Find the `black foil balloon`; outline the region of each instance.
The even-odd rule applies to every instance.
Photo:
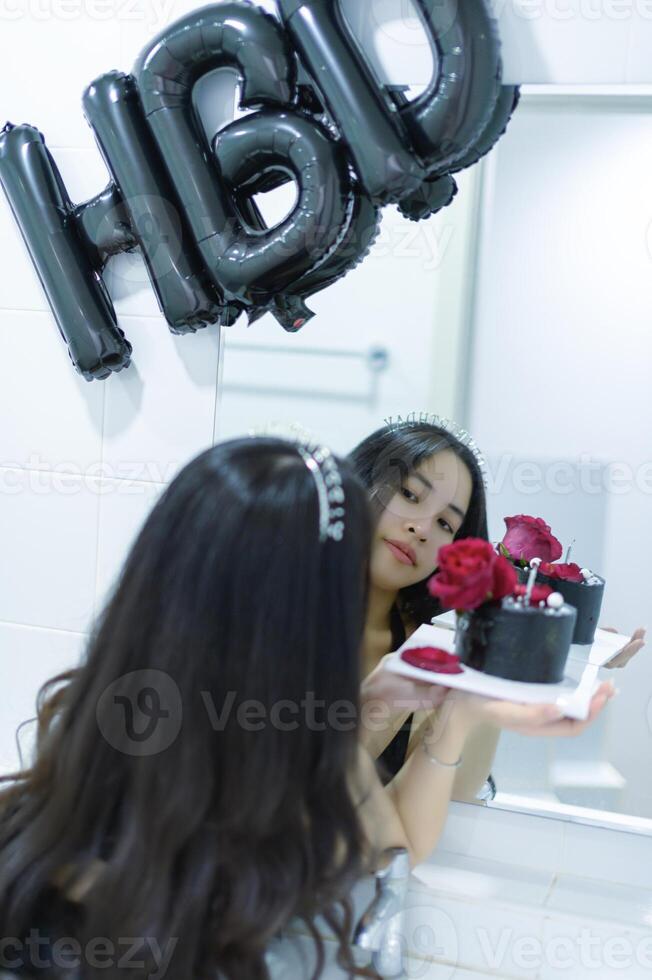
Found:
[[[24,239],[58,326],[76,370],[88,380],[103,379],[129,365],[132,349],[118,326],[114,308],[100,275],[101,261],[98,249],[90,250],[77,222],[74,208],[67,194],[59,172],[38,130],[31,126],[7,124],[0,134],[0,180]]]
[[[294,43],[332,117],[336,119],[365,192],[380,204],[412,197],[429,177],[446,174],[470,149],[491,118],[499,94],[501,77],[500,46],[495,22],[487,0],[415,0],[430,45],[436,70],[425,92],[412,102],[407,102],[399,86],[380,85],[344,20],[339,0],[278,0],[280,12]]]
[[[474,144],[491,120],[501,87],[502,68],[497,25],[487,0],[414,0],[430,41],[437,66],[434,77],[423,93],[413,101],[400,107],[400,117],[408,132],[414,148],[431,176],[449,173]]]
[[[160,150],[209,275],[227,298],[250,308],[268,304],[272,298],[312,268],[331,248],[346,225],[351,192],[345,152],[327,133],[302,114],[271,109],[287,107],[295,95],[296,62],[280,23],[255,6],[226,1],[188,15],[160,34],[142,53],[134,70],[147,120]],[[227,185],[220,170],[221,160],[234,175],[235,183],[247,182],[266,170],[284,168],[291,172],[300,189],[296,208],[278,228],[255,234],[246,227],[238,210],[235,190]],[[191,101],[195,84],[205,73],[226,65],[237,69],[242,79],[241,107],[269,107],[229,125],[220,134],[214,155]]]
[[[95,250],[97,267],[102,269],[110,257],[125,252],[130,252],[138,247],[138,242],[133,233],[129,221],[129,217],[121,196],[115,184],[111,183],[103,191],[94,198],[76,207],[74,213],[79,226],[80,233],[84,236],[88,248],[91,253]]]
[[[457,184],[451,175],[469,167],[476,163],[492,149],[498,140],[503,135],[519,101],[520,93],[518,86],[502,86],[493,112],[473,143],[462,157],[457,159],[449,174],[428,178],[415,193],[401,200],[399,209],[403,215],[411,220],[419,221],[449,205],[457,194]]]
[[[511,118],[518,105],[520,98],[520,90],[518,86],[502,86],[495,106],[491,116],[477,138],[464,155],[458,159],[455,165],[449,172],[454,173],[467,168],[476,163],[490,151],[505,132]]]
[[[396,111],[387,92],[379,85],[351,36],[337,0],[278,0],[278,6],[285,25],[299,54],[330,114],[336,120],[365,193],[381,204],[390,202],[417,188],[426,175],[397,123]]]
[[[451,204],[457,193],[458,189],[455,181],[449,174],[444,176],[431,178],[423,182],[415,192],[403,198],[399,203],[399,210],[403,216],[413,221],[419,221],[425,219]]]
[[[229,125],[218,136],[215,154],[220,173],[226,184],[226,174],[241,194],[248,184],[276,171],[286,171],[294,178],[298,191],[296,205],[286,219],[272,229],[250,231],[236,209],[237,219],[232,228],[209,242],[213,250],[210,263],[228,294],[243,296],[252,306],[265,306],[277,296],[295,293],[294,284],[332,252],[347,230],[354,204],[352,185],[344,149],[308,117],[299,113],[280,113],[269,110],[261,110]]]
[[[188,14],[160,33],[143,51],[131,76],[114,71],[99,77],[84,93],[84,110],[113,180],[90,201],[74,206],[41,134],[34,127],[6,125],[0,134],[0,179],[76,368],[87,379],[103,378],[128,366],[132,349],[120,328],[101,274],[108,260],[118,253],[140,249],[163,313],[173,333],[189,333],[208,323],[232,324],[244,309],[252,321],[269,310],[286,330],[297,331],[312,315],[305,301],[343,276],[365,258],[378,232],[381,206],[395,201],[404,215],[417,221],[449,204],[457,190],[452,174],[478,161],[501,136],[518,101],[518,89],[502,85],[498,37],[486,0],[415,0],[437,68],[424,94],[408,103],[405,86],[380,84],[346,25],[338,0],[279,0],[280,21],[244,0],[223,0]],[[208,73],[223,66],[237,70],[241,83],[240,108],[253,111],[221,130],[212,149],[193,102],[195,84]],[[290,180],[297,185],[297,201],[288,217],[268,229],[253,196]]]
[[[132,77],[115,71],[100,76],[85,91],[83,101],[85,115],[93,130],[102,155],[119,191],[132,236],[140,247],[160,307],[173,333],[179,334],[193,332],[207,324],[231,319],[232,312],[208,278],[160,154],[147,125]],[[120,222],[118,213],[113,219],[96,227],[95,233]]]
[[[294,284],[295,291],[304,300],[330,286],[353,270],[366,258],[378,236],[382,218],[381,209],[359,188],[355,191],[354,208],[346,233],[333,251],[318,267]]]
[[[336,241],[330,233],[331,244],[318,262],[305,275],[294,279],[283,292],[276,293],[268,303],[258,305],[249,312],[249,319],[252,323],[267,312],[271,312],[287,331],[295,332],[303,327],[314,315],[304,303],[307,298],[337,281],[358,265],[368,254],[378,234],[381,220],[381,211],[362,190],[355,180],[351,185],[347,183],[349,204],[347,222]],[[253,167],[250,175],[243,169],[236,129],[225,141],[221,133],[216,146],[222,176],[233,187],[238,209],[246,225],[258,235],[270,231],[254,200],[254,195],[273,190],[293,179],[289,170],[272,167],[266,170]]]

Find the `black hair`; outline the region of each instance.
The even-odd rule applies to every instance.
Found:
[[[137,537],[79,668],[54,678],[42,689],[39,705],[40,736],[32,768],[7,778],[0,799],[0,935],[25,937],[47,907],[55,933],[72,907],[51,884],[64,878],[68,887],[94,861],[106,862],[83,902],[84,913],[65,926],[84,948],[89,937],[153,937],[162,949],[176,937],[168,976],[185,980],[211,976],[232,980],[268,980],[265,949],[294,916],[303,919],[316,941],[319,974],[324,954],[313,920],[323,914],[340,943],[341,961],[356,976],[348,947],[353,919],[348,897],[368,855],[349,781],[358,754],[357,718],[371,528],[368,498],[348,463],[340,461],[346,508],[344,540],[319,542],[319,501],[314,477],[291,443],[271,438],[248,438],[217,445],[190,463],[164,492]],[[150,752],[132,752],[125,738],[126,705],[141,705],[144,671],[157,699],[171,684],[179,733]],[[315,722],[262,723],[280,705],[302,706],[310,697],[324,712]],[[354,706],[354,724],[322,724],[334,704]],[[143,979],[155,970],[144,949],[138,956],[146,964],[128,975]],[[120,977],[119,968],[82,970],[81,977]],[[247,701],[261,706],[247,724],[239,710]]]
[[[386,426],[367,437],[350,453],[349,458],[357,474],[367,489],[377,522],[383,511],[408,478],[423,463],[437,453],[447,449],[452,450],[468,469],[472,479],[472,493],[468,511],[455,539],[474,537],[488,540],[486,497],[482,470],[473,450],[444,428],[424,422],[415,422],[394,427]],[[420,626],[442,612],[441,604],[426,589],[427,578],[420,582],[401,590],[390,617],[394,650],[405,641],[405,622]]]

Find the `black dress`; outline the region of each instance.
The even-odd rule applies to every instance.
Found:
[[[414,715],[410,715],[381,755],[378,760],[380,777],[385,785],[393,778],[403,766],[406,760]],[[390,615],[390,624],[392,635],[392,650],[396,650],[406,641],[406,634],[403,622],[396,606],[394,606]],[[497,791],[493,777],[490,773],[487,780],[476,799],[485,800],[493,800]]]
[[[380,775],[384,783],[389,782],[398,772],[402,767],[406,759],[412,724],[414,715],[410,715],[378,759]],[[406,641],[406,632],[403,622],[396,606],[390,612],[390,625],[392,636],[392,651],[396,650]]]

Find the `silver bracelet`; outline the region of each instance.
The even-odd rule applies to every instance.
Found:
[[[458,762],[450,763],[443,762],[434,756],[430,752],[424,735],[422,742],[424,751],[429,761],[444,768],[456,769],[460,767],[463,760],[463,755],[456,761]]]

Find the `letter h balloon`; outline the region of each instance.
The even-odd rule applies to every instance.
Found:
[[[452,174],[470,166],[488,152],[506,128],[518,100],[518,88],[502,85],[499,37],[487,0],[414,0],[433,54],[434,75],[423,93],[409,102],[402,87],[382,84],[349,29],[338,0],[278,0],[278,18],[246,0],[222,0],[180,18],[147,44],[129,75],[112,70],[93,81],[83,95],[83,110],[111,176],[110,184],[89,202],[73,205],[42,134],[32,126],[7,124],[0,133],[0,178],[76,371],[88,380],[103,379],[129,365],[133,349],[119,325],[102,273],[111,256],[139,248],[169,330],[181,335],[215,323],[230,325],[245,311],[251,322],[270,311],[287,331],[298,331],[312,315],[305,301],[346,274],[365,258],[378,232],[382,207],[394,202],[410,220],[421,220],[449,204],[457,190]],[[241,115],[208,140],[193,100],[194,86],[209,72],[224,66],[238,71]],[[268,228],[254,196],[293,180],[297,187],[296,203],[285,220]]]

